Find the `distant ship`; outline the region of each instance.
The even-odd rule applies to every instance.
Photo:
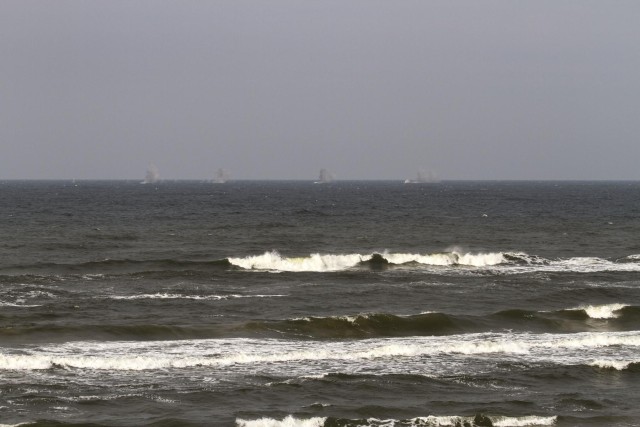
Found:
[[[319,178],[318,181],[313,182],[316,184],[329,183],[333,181],[334,179],[333,175],[327,170],[325,169],[321,169],[319,174]]]
[[[418,171],[415,179],[407,179],[403,182],[406,184],[425,183],[436,183],[440,181],[435,174],[431,171],[426,172],[422,171]]]
[[[160,177],[159,171],[156,165],[152,163],[148,167],[144,180],[140,183],[145,184],[156,183],[159,181]]]
[[[216,175],[212,182],[215,183],[220,184],[225,183],[229,180],[229,175],[226,170],[225,170],[221,168],[216,172]]]

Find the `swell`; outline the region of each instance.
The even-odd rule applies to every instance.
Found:
[[[170,340],[216,338],[235,334],[228,331],[229,327],[209,326],[184,326],[153,324],[111,325],[102,325],[88,324],[80,326],[74,325],[61,325],[44,324],[40,325],[15,327],[0,327],[0,340],[7,342],[37,341],[56,342],[94,339],[109,340],[134,340],[138,341],[153,340]]]
[[[45,263],[11,266],[0,269],[0,283],[14,281],[18,278],[42,278],[47,276],[64,275],[117,274],[132,274],[162,272],[175,272],[181,274],[187,271],[196,271],[207,272],[225,270],[236,268],[226,259],[207,261],[190,261],[169,259],[149,260],[115,259],[108,259],[100,261],[83,262],[75,264]]]
[[[362,314],[347,316],[309,317],[279,321],[250,322],[244,326],[249,330],[265,332],[275,332],[286,335],[313,338],[357,338],[419,336],[436,336],[509,330],[524,332],[555,333],[620,331],[635,331],[640,325],[640,307],[617,304],[606,305],[546,312],[516,309],[506,310],[482,316],[456,315],[441,313],[427,313],[405,316],[383,313]],[[603,317],[594,317],[599,313]]]
[[[311,416],[296,417],[289,415],[282,418],[272,418],[264,417],[253,419],[236,418],[234,424],[229,424],[238,427],[385,427],[437,427],[441,426],[462,427],[497,426],[504,427],[537,427],[561,425],[570,426],[578,426],[591,425],[595,426],[616,425],[633,425],[634,419],[620,415],[589,415],[577,416],[533,415],[511,416],[481,413],[473,414],[473,410],[470,415],[430,415],[405,419],[352,418],[322,415],[317,417]],[[23,422],[16,424],[8,424],[7,427],[107,427],[113,424],[108,424],[53,420],[44,419],[31,422]],[[167,417],[159,420],[138,424],[145,427],[193,427],[203,425],[199,423],[192,423],[184,420]]]
[[[0,370],[44,370],[57,368],[131,371],[209,367],[228,371],[243,371],[246,366],[269,368],[278,375],[316,375],[332,371],[357,373],[364,363],[368,364],[367,374],[393,373],[406,374],[415,372],[418,367],[422,373],[443,376],[450,370],[457,375],[475,371],[478,365],[450,365],[451,362],[475,359],[480,362],[490,355],[499,356],[502,362],[516,363],[533,368],[532,375],[543,372],[535,365],[570,366],[594,370],[602,368],[592,364],[611,358],[613,362],[637,364],[637,349],[640,345],[640,334],[636,332],[562,334],[498,333],[472,334],[463,336],[390,338],[359,340],[306,341],[275,339],[206,339],[162,341],[130,341],[101,342],[91,339],[86,341],[20,346],[13,349],[5,347],[0,357]],[[554,368],[553,375],[565,372]],[[527,362],[522,361],[522,355],[527,355]],[[425,359],[434,362],[425,365]]]
[[[293,257],[284,256],[276,251],[269,251],[262,254],[243,257],[231,257],[227,260],[230,264],[246,270],[285,272],[329,272],[364,269],[383,270],[396,268],[426,270],[444,273],[451,271],[488,271],[500,274],[517,274],[535,272],[585,273],[616,272],[640,272],[640,260],[632,257],[611,260],[594,257],[578,257],[559,259],[549,259],[520,252],[504,252],[470,253],[457,251],[429,253],[400,253],[378,252],[363,254],[358,253],[342,254],[325,254],[315,253],[307,256]]]
[[[427,270],[446,274],[451,271],[487,271],[499,274],[517,274],[535,272],[570,272],[579,273],[640,272],[640,259],[632,256],[614,260],[590,257],[578,257],[562,259],[547,259],[534,255],[516,252],[465,253],[461,251],[441,252],[423,254],[417,253],[401,253],[377,252],[365,254],[354,253],[348,254],[323,254],[317,253],[299,257],[286,257],[274,250],[258,255],[239,257],[231,257],[207,261],[201,261],[170,259],[142,260],[128,259],[108,259],[97,261],[64,264],[60,263],[43,263],[7,266],[0,268],[0,282],[11,281],[14,276],[28,276],[78,274],[130,274],[156,272],[167,272],[182,273],[186,271],[206,272],[232,270],[245,270],[279,272],[334,272],[354,270],[382,270],[398,268],[402,269]]]
[[[264,418],[249,420],[238,418],[236,422],[236,427],[357,427],[366,426],[373,427],[446,426],[459,427],[468,426],[500,426],[504,427],[527,426],[554,426],[558,420],[558,416],[542,416],[528,415],[517,417],[479,413],[470,416],[450,415],[439,416],[433,415],[424,416],[408,419],[380,419],[371,417],[358,419],[328,416],[305,418],[296,418],[290,415],[282,419]]]
[[[379,313],[375,314],[362,314],[354,316],[313,317],[271,322],[250,322],[245,326],[250,330],[266,332],[271,331],[286,335],[317,339],[330,338],[360,338],[406,336],[435,336],[456,334],[478,330],[478,326],[464,318],[438,313],[429,313],[404,317],[390,314]]]
[[[572,322],[576,325],[582,324],[586,327],[595,327],[606,324],[610,327],[623,327],[628,326],[635,329],[639,326],[640,318],[640,306],[633,306],[617,303],[612,304],[592,305],[586,305],[553,311],[532,311],[520,309],[512,309],[500,311],[494,314],[493,317],[502,319],[506,322],[514,322],[519,323],[528,322],[532,324],[537,322],[541,322],[549,326],[562,323]]]
[[[442,314],[437,313],[407,317],[407,318],[386,314],[381,314],[284,320],[280,321],[251,321],[237,324],[177,325],[149,324],[109,325],[86,324],[60,325],[51,324],[49,316],[44,316],[38,325],[38,318],[32,317],[30,325],[18,326],[0,327],[0,340],[5,342],[42,341],[59,342],[63,341],[92,339],[111,340],[166,340],[220,338],[238,338],[247,337],[307,339],[360,339],[376,337],[435,336],[456,334],[474,330],[474,326],[471,322]],[[3,322],[10,323],[10,317],[0,318]]]
[[[230,323],[221,318],[218,323],[189,325],[143,324],[51,324],[51,313],[34,314],[30,316],[28,325],[13,325],[12,316],[4,314],[0,319],[6,326],[0,325],[0,339],[7,341],[40,340],[58,341],[97,338],[105,340],[163,340],[217,338],[285,338],[298,340],[333,339],[356,339],[422,336],[442,336],[510,330],[516,332],[556,333],[597,332],[621,332],[637,330],[640,323],[640,306],[624,306],[619,309],[617,303],[593,308],[597,312],[610,312],[609,317],[597,318],[589,316],[589,309],[572,309],[549,312],[539,312],[516,309],[506,310],[481,316],[457,315],[442,313],[426,313],[404,316],[386,313],[369,313],[352,315],[302,318],[275,320],[258,320]],[[141,298],[173,297],[170,295],[142,295]],[[253,297],[275,297],[279,295],[263,296]],[[126,299],[138,299],[134,296]]]
[[[15,424],[0,424],[0,427],[113,427],[114,424],[111,422],[103,424],[102,423],[81,421],[76,422],[74,421],[47,419],[43,419],[31,422],[22,422]],[[163,418],[158,421],[154,421],[147,423],[138,423],[135,425],[142,427],[197,427],[202,424],[187,422],[180,419],[174,419],[167,417],[168,418]]]
[[[464,266],[481,267],[497,265],[505,263],[526,262],[519,258],[515,261],[516,253],[510,261],[501,253],[485,253],[475,254],[452,252],[425,254],[391,253],[347,254],[321,254],[317,253],[302,257],[286,257],[275,251],[269,251],[259,255],[243,257],[244,258],[234,257],[227,259],[231,264],[247,270],[281,271],[294,272],[329,272],[363,268],[368,269],[384,269],[402,266],[437,266],[441,267],[454,266]]]

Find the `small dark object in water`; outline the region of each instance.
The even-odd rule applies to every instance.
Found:
[[[475,426],[484,427],[493,427],[493,424],[491,420],[488,416],[481,414],[477,414],[474,419],[474,424]]]
[[[390,263],[387,259],[386,259],[380,254],[377,253],[373,254],[369,260],[365,262],[370,268],[375,269],[384,269],[388,267]]]

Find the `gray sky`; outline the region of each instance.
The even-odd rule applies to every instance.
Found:
[[[91,179],[142,178],[149,163],[154,162],[166,179],[212,179],[219,167],[239,179],[314,179],[323,167],[340,179],[402,179],[414,176],[419,169],[435,171],[442,179],[640,179],[640,1],[540,0],[520,1],[444,0],[229,0],[223,1],[101,0],[0,0],[0,179]]]

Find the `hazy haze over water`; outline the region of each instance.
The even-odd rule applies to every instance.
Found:
[[[219,167],[238,179],[316,179],[321,167],[330,170],[337,179],[401,179],[413,177],[419,169],[436,172],[442,179],[638,179],[640,88],[640,3],[631,1],[602,2],[590,1],[320,1],[108,1],[99,2],[6,0],[0,6],[0,179],[80,179],[143,178],[149,162],[157,164],[162,178],[213,179]]]

